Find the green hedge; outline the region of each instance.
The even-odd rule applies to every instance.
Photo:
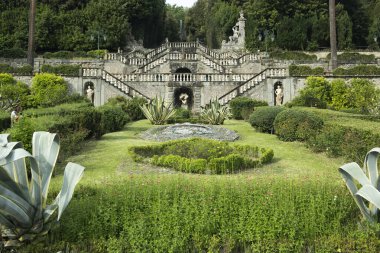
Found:
[[[338,125],[339,124],[327,124],[318,135],[314,136],[307,141],[307,145],[314,151],[319,152],[325,152],[329,155],[334,157],[341,156],[345,158],[349,161],[354,161],[362,165],[364,158],[368,151],[375,147],[378,147],[380,142],[380,133],[375,132],[354,127]]]
[[[128,117],[120,107],[103,106],[98,108],[91,107],[86,104],[68,104],[51,108],[47,108],[41,109],[39,113],[33,113],[39,110],[26,110],[23,115],[20,121],[11,128],[7,130],[11,135],[13,140],[23,142],[24,146],[31,152],[31,141],[33,132],[38,131],[46,131],[59,134],[62,145],[61,145],[60,160],[61,160],[79,150],[83,141],[92,138],[99,138],[104,134],[122,129],[128,120]]]
[[[354,63],[359,64],[376,63],[376,58],[374,54],[367,55],[353,52],[345,52],[341,54],[336,55],[338,56],[337,57],[338,62],[345,63]],[[331,55],[330,52],[327,56],[327,59],[331,59]]]
[[[246,97],[238,97],[233,99],[232,99],[229,104],[231,110],[232,116],[235,119],[242,119],[247,120],[252,113],[256,107],[263,106],[268,106],[268,104],[266,101],[262,101],[256,100]]]
[[[77,52],[69,51],[60,51],[56,52],[52,52],[54,53],[48,52],[47,52],[43,54],[43,58],[50,59],[69,59],[85,57],[89,57],[86,52],[82,51],[75,51]]]
[[[256,109],[251,115],[249,119],[250,124],[258,131],[261,132],[270,133],[274,133],[274,121],[277,115],[278,114],[284,110],[285,110],[285,108],[277,106],[278,107],[271,107],[267,106],[269,107],[261,107]]]
[[[306,61],[315,61],[317,60],[317,56],[313,54],[314,55],[310,55],[302,52],[290,51],[276,51],[270,53],[270,57],[275,59],[286,60]]]
[[[27,56],[27,52],[22,49],[18,48],[12,48],[8,49],[4,49],[0,50],[0,58],[9,58],[13,59],[18,58],[26,58]]]
[[[312,68],[308,66],[300,65],[290,65],[289,68],[289,75],[292,76],[319,76],[324,75],[324,68],[320,67]]]
[[[51,73],[59,75],[68,76],[79,76],[81,67],[80,65],[73,65],[64,64],[55,66],[47,65],[42,65],[41,68],[41,72],[46,73]]]
[[[361,66],[357,66],[350,68],[338,68],[333,71],[333,75],[338,75],[336,76],[343,75],[348,75],[352,76],[361,75],[380,75],[380,68],[374,65],[359,65]]]
[[[21,67],[12,67],[11,65],[5,64],[0,64],[0,73],[6,73],[22,75],[32,75],[33,71],[33,70],[32,66],[28,65],[25,65]]]
[[[263,164],[271,162],[274,155],[273,150],[269,149],[260,149],[257,147],[245,145],[238,145],[232,146],[226,142],[195,138],[193,139],[179,140],[167,142],[157,145],[131,147],[129,150],[135,161],[151,163],[155,165],[167,167],[183,172],[196,173],[226,174],[233,173],[243,170],[256,167]]]
[[[293,109],[289,109],[281,112],[277,115],[274,122],[274,126],[275,132],[279,139],[285,141],[305,141],[318,134],[322,128],[324,123],[322,119],[317,115],[313,113],[306,111],[301,111]]]
[[[123,96],[115,96],[117,97],[110,98],[107,102],[106,104],[113,105],[118,105],[122,107],[122,108],[131,120],[134,121],[142,119],[146,119],[140,107],[146,103],[147,103],[147,100],[143,98],[137,97],[131,98],[133,99],[128,99]]]

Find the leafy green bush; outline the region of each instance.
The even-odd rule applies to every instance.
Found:
[[[256,100],[246,97],[237,97],[233,99],[229,103],[233,119],[242,119],[247,120],[256,107],[263,106],[268,106],[268,104],[266,101],[262,101]]]
[[[122,129],[129,120],[129,119],[127,115],[120,106],[116,106],[104,105],[105,106],[98,107],[97,110],[101,112],[102,116],[100,124],[102,128],[104,134],[110,132],[118,131]]]
[[[317,56],[315,55],[310,55],[302,52],[288,51],[276,51],[270,53],[270,57],[275,59],[286,60],[306,61],[315,61],[317,60]]]
[[[359,76],[374,75],[380,75],[380,68],[374,65],[361,65],[357,66],[349,68],[338,68],[333,71],[333,75],[340,76],[340,75],[345,76],[356,76],[361,75]]]
[[[0,50],[0,58],[9,58],[13,59],[18,58],[26,58],[27,56],[27,52],[20,48],[10,48],[8,49],[4,49]]]
[[[376,230],[365,226],[359,226],[358,210],[345,186],[334,178],[330,181],[320,177],[312,178],[272,177],[239,175],[231,177],[211,176],[191,176],[179,174],[149,176],[135,175],[122,177],[116,176],[104,183],[78,185],[72,204],[65,212],[59,227],[51,231],[50,236],[38,243],[26,246],[20,253],[57,252],[70,248],[71,251],[96,253],[111,252],[260,252],[266,253],[281,252],[356,252],[377,253],[380,246]]]
[[[250,124],[258,131],[261,132],[270,133],[274,133],[274,121],[278,113],[282,112],[285,108],[281,107],[259,107],[252,113],[249,119]]]
[[[289,68],[289,75],[292,76],[323,76],[324,74],[324,68],[320,67],[312,68],[308,66],[298,65],[290,65]]]
[[[42,65],[41,70],[41,72],[46,73],[51,73],[59,75],[68,76],[79,76],[80,74],[80,70],[81,66],[79,65],[75,65],[64,64],[56,66],[46,65]]]
[[[107,52],[107,50],[91,50],[93,51],[88,51],[87,54],[89,57],[95,58],[99,58],[103,59],[105,55]]]
[[[25,65],[21,67],[12,67],[11,65],[5,64],[0,64],[0,73],[7,73],[21,75],[32,75],[33,71],[33,67],[29,65]]]
[[[31,92],[31,98],[32,96],[34,106],[40,106],[45,107],[54,106],[63,103],[67,98],[69,90],[67,84],[63,78],[54,74],[45,73],[43,74],[38,74],[34,77],[32,81]]]
[[[376,58],[374,54],[367,55],[353,52],[343,52],[345,53],[338,54],[337,57],[338,62],[343,63],[352,63],[361,64],[372,63],[376,63]],[[327,54],[327,59],[331,59],[331,54]]]
[[[232,146],[225,142],[195,138],[193,139],[179,140],[167,142],[157,145],[131,147],[129,150],[134,160],[140,162],[147,162],[155,165],[167,167],[183,172],[198,173],[224,174],[233,173],[250,168],[254,168],[260,165],[271,162],[274,154],[272,149],[262,149],[247,145],[238,145]]]
[[[30,91],[28,86],[26,84],[19,82],[15,79],[14,79],[12,75],[8,74],[0,74],[0,92],[1,96],[0,101],[0,105],[1,109],[6,110],[12,110],[19,106],[26,107],[28,102],[28,96]]]
[[[311,112],[305,111],[301,111],[293,109],[289,109],[281,112],[277,115],[274,122],[274,126],[275,132],[279,139],[285,141],[305,141],[319,133],[323,126],[323,119]]]
[[[34,123],[30,118],[22,117],[12,126],[13,127],[7,129],[6,132],[10,134],[12,139],[12,141],[22,142],[23,143],[23,147],[30,152],[32,152],[32,139],[33,133],[38,130],[37,129]]]
[[[82,51],[77,51],[75,52],[71,51],[60,51],[56,52],[52,52],[54,53],[48,52],[47,52],[43,54],[43,58],[50,59],[71,59],[75,58],[88,57],[87,53]]]
[[[66,103],[58,105],[54,107],[41,108],[35,109],[28,109],[23,111],[23,115],[27,117],[38,117],[52,115],[56,115],[61,116],[63,117],[68,115],[77,114],[84,110],[88,108],[93,108],[93,105],[87,101],[82,101],[84,102],[76,103]]]
[[[305,87],[300,91],[299,95],[290,102],[287,106],[304,106],[322,108],[326,108],[327,104],[331,103],[331,83],[327,81],[324,77],[315,77],[311,76],[307,78]]]
[[[131,98],[133,99],[128,99],[122,96],[116,96],[118,97],[110,98],[107,102],[107,104],[116,105],[120,105],[122,108],[128,115],[131,120],[134,121],[142,119],[146,119],[140,107],[146,103],[147,101],[143,98],[137,97]]]
[[[365,130],[355,127],[346,126],[335,124],[326,124],[318,135],[314,136],[307,141],[307,145],[314,151],[319,152],[325,152],[329,155],[334,157],[341,156],[347,159],[358,163],[363,165],[363,156],[365,156],[368,150],[379,145],[380,141],[380,134],[371,131]]]

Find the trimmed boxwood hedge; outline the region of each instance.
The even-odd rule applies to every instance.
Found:
[[[19,75],[32,75],[33,71],[33,67],[29,65],[25,65],[21,67],[14,67],[10,65],[6,64],[0,64],[0,73],[7,73]]]
[[[338,68],[333,71],[333,75],[339,76],[340,75],[348,75],[352,76],[363,75],[380,75],[380,68],[374,65],[361,65],[350,68]]]
[[[317,135],[322,128],[324,123],[321,117],[313,113],[306,111],[302,111],[294,109],[289,109],[279,113],[276,117],[274,123],[274,127],[276,135],[283,141],[305,141],[313,136]]]
[[[266,101],[262,101],[256,100],[246,97],[237,97],[233,99],[232,99],[229,104],[231,110],[232,116],[235,119],[242,119],[247,120],[256,107],[263,106],[268,106],[268,104]]]
[[[261,132],[270,133],[274,133],[274,126],[273,124],[275,119],[277,115],[285,109],[284,107],[278,107],[280,106],[272,107],[267,106],[269,107],[261,107],[256,109],[251,115],[249,119],[250,124],[258,131]]]
[[[81,66],[79,65],[75,65],[64,64],[55,66],[47,65],[42,65],[41,70],[41,72],[46,73],[51,73],[59,75],[68,76],[79,76],[80,74],[80,70]]]
[[[129,151],[136,162],[146,162],[154,165],[172,168],[172,169],[183,172],[205,174],[203,173],[218,174],[226,174],[238,172],[245,169],[254,168],[260,165],[271,162],[274,155],[273,150],[246,145],[235,145],[233,146],[226,142],[196,138],[190,139],[171,141],[156,145],[130,147]]]
[[[324,68],[320,67],[312,68],[310,66],[300,65],[290,65],[289,68],[289,75],[292,76],[320,76],[324,75]]]

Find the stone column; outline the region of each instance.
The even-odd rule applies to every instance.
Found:
[[[246,18],[245,20],[243,11],[240,11],[240,17],[238,21],[239,27],[239,31],[238,44],[243,50],[245,47],[245,26]]]

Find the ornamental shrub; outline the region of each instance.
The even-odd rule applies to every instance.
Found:
[[[289,68],[289,75],[292,76],[323,76],[324,74],[324,68],[320,67],[312,68],[310,66],[298,65],[290,65]]]
[[[233,119],[242,119],[247,120],[252,112],[254,111],[255,107],[264,106],[268,106],[268,104],[266,101],[262,101],[256,100],[246,97],[237,97],[233,99],[229,103]]]
[[[80,70],[81,66],[79,65],[62,64],[62,65],[53,66],[49,65],[42,65],[41,70],[41,72],[46,73],[51,73],[59,75],[68,76],[79,76],[80,74]]]
[[[97,108],[97,110],[102,114],[100,123],[102,131],[103,134],[107,133],[121,130],[129,120],[129,119],[127,115],[121,107],[117,105],[115,106],[105,105]]]
[[[315,61],[317,60],[317,56],[313,54],[312,55],[301,52],[289,51],[275,51],[270,53],[270,57],[275,59],[286,60],[308,61]]]
[[[376,63],[376,58],[374,54],[369,54],[369,55],[352,52],[345,52],[337,55],[337,59],[339,63],[354,63],[359,64]],[[327,59],[331,59],[331,55],[330,52],[327,56]]]
[[[17,82],[17,80],[13,78],[13,76],[9,74],[0,74],[0,87],[1,101],[0,105],[1,109],[6,110],[12,110],[19,106],[26,108],[28,101],[28,96],[30,92],[29,87],[25,84],[21,82]]]
[[[360,65],[350,68],[338,68],[333,71],[333,75],[339,76],[341,75],[356,76],[375,75],[380,75],[380,68],[374,65]]]
[[[245,169],[254,168],[262,164],[271,162],[273,158],[273,150],[260,148],[246,145],[238,145],[232,146],[225,142],[196,138],[190,139],[171,141],[156,145],[131,147],[129,150],[133,159],[138,162],[147,162],[159,166],[168,167],[179,171],[193,173],[204,173],[221,174],[234,173]]]
[[[57,105],[65,102],[69,92],[67,84],[63,78],[54,74],[44,73],[42,74],[38,74],[32,79],[31,94],[34,106],[48,107]]]
[[[280,107],[259,107],[252,113],[249,119],[250,124],[258,131],[261,132],[270,133],[274,134],[274,128],[273,124],[277,114],[284,110],[286,108]]]
[[[307,140],[313,136],[317,135],[323,126],[323,120],[317,115],[313,113],[306,111],[301,111],[293,109],[289,109],[281,112],[277,115],[274,122],[274,126],[275,132],[279,139],[285,141],[303,141]]]
[[[2,131],[10,127],[11,127],[10,113],[6,111],[0,111],[0,131]]]

